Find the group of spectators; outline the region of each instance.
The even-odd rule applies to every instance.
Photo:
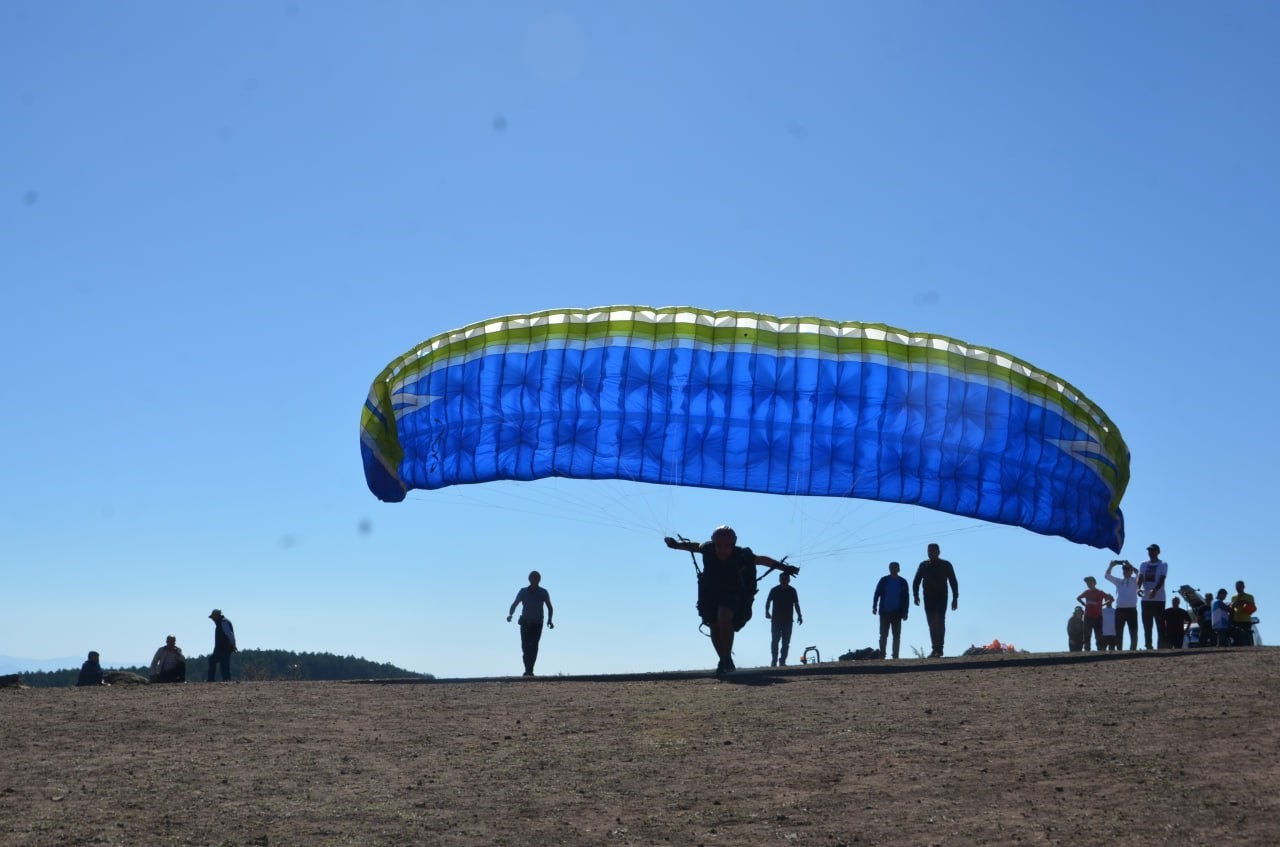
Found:
[[[1149,558],[1138,567],[1125,560],[1112,560],[1103,578],[1114,586],[1114,595],[1097,587],[1097,580],[1092,576],[1084,577],[1086,588],[1076,599],[1078,604],[1067,624],[1069,651],[1117,651],[1122,649],[1123,635],[1128,630],[1128,650],[1137,650],[1139,611],[1141,616],[1145,649],[1182,648],[1193,622],[1198,624],[1201,646],[1252,646],[1252,623],[1256,606],[1253,596],[1246,593],[1244,581],[1236,581],[1236,595],[1228,603],[1226,588],[1219,589],[1216,596],[1207,592],[1202,603],[1197,597],[1187,598],[1193,609],[1183,608],[1179,593],[1173,592],[1166,605],[1168,566],[1160,557],[1160,546],[1153,544],[1147,548]],[[1120,576],[1113,573],[1118,565],[1121,569]]]
[[[234,631],[230,620],[225,617],[219,609],[214,609],[209,616],[215,627],[215,643],[213,651],[209,656],[208,681],[215,682],[215,671],[220,670],[223,681],[230,680],[230,655],[237,650]],[[182,683],[186,681],[186,659],[174,635],[168,635],[163,646],[157,649],[150,664],[149,670],[151,683]],[[90,651],[80,670],[76,686],[96,686],[104,684],[104,675],[98,651]]]

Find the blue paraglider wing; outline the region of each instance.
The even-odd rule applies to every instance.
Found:
[[[393,362],[375,379],[362,415],[361,445],[368,488],[383,501],[400,501],[409,489],[434,489],[456,484],[552,477],[611,479],[771,493],[865,498],[911,504],[1028,529],[1119,552],[1125,530],[1119,505],[1129,478],[1129,452],[1115,425],[1072,385],[1007,354],[936,335],[913,333],[881,325],[677,307],[621,306],[506,316],[438,335]]]

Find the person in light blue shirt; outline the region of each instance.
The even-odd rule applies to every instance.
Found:
[[[1211,608],[1211,617],[1216,646],[1222,647],[1231,646],[1233,642],[1231,628],[1231,609],[1227,599],[1227,590],[1223,588],[1218,591]]]
[[[522,607],[518,623],[520,627],[524,675],[531,678],[538,654],[542,630],[544,604],[547,612],[546,621],[547,628],[554,629],[552,618],[554,613],[549,594],[546,589],[540,586],[541,574],[535,570],[529,573],[529,585],[520,589],[509,609],[507,621],[511,622],[517,605]]]
[[[882,658],[887,658],[886,647],[889,633],[892,632],[892,659],[899,659],[901,624],[908,616],[910,605],[909,587],[906,580],[899,575],[900,567],[899,562],[889,562],[889,573],[880,579],[873,595],[872,614],[879,614],[880,626],[879,650]]]

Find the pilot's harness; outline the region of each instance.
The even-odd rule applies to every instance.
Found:
[[[798,576],[800,570],[798,566],[787,564],[787,555],[778,560],[778,565],[770,565],[764,573],[757,576],[757,583],[776,570],[780,571],[792,577]],[[699,586],[703,572],[698,563],[697,556],[693,550],[689,550],[695,572],[695,580]],[[710,637],[710,631],[704,631],[707,625],[701,621],[698,628],[705,636]],[[673,537],[682,542],[688,542],[692,540],[678,534]]]

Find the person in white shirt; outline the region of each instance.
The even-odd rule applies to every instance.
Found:
[[[159,648],[154,655],[150,668],[150,678],[152,682],[163,683],[178,683],[185,682],[186,672],[186,662],[182,651],[176,644],[176,637],[170,634],[166,639],[165,645]]]
[[[1153,627],[1156,633],[1156,646],[1164,646],[1164,629],[1165,587],[1168,565],[1160,559],[1160,547],[1156,544],[1148,545],[1149,560],[1140,565],[1137,586],[1141,596],[1142,619],[1145,647],[1148,651],[1153,649]]]
[[[1101,613],[1102,623],[1102,649],[1106,651],[1119,651],[1119,638],[1116,623],[1116,611],[1112,605],[1112,600],[1108,599],[1104,603]]]
[[[1138,610],[1138,589],[1137,570],[1128,560],[1113,560],[1109,565],[1104,577],[1115,586],[1115,621],[1117,644],[1122,647],[1124,629],[1129,630],[1129,650],[1137,650]],[[1114,576],[1112,572],[1117,564],[1122,566],[1122,577]]]

